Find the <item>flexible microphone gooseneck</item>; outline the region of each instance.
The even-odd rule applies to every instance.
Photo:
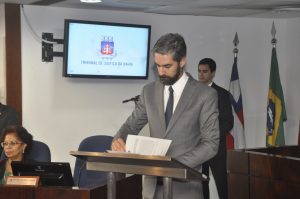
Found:
[[[140,95],[138,95],[136,96],[126,100],[123,100],[122,103],[126,103],[132,101],[137,102],[139,99]]]

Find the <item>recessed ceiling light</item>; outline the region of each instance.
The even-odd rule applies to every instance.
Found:
[[[81,2],[86,3],[99,3],[103,1],[101,0],[80,0]]]

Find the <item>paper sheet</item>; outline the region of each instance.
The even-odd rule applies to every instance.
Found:
[[[128,135],[126,142],[126,152],[134,153],[144,155],[154,155],[165,156],[168,150],[171,143],[171,140],[142,136],[132,135]]]

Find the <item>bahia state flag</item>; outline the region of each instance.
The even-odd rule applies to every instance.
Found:
[[[267,117],[266,140],[266,147],[277,146],[281,146],[285,144],[284,133],[284,129],[283,122],[287,120],[285,105],[283,93],[280,78],[277,58],[276,47],[273,47],[272,51],[271,64],[271,68],[269,84],[268,98],[267,109]]]
[[[240,85],[238,70],[237,65],[237,57],[234,57],[234,61],[232,69],[230,84],[229,90],[230,94],[230,99],[232,107],[234,119],[234,125],[230,133],[232,135],[234,142],[234,148],[237,149],[246,148],[245,143],[244,124],[243,107],[241,90]]]

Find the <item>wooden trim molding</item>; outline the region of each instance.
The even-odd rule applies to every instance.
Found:
[[[21,19],[20,12],[21,12],[19,4],[5,4],[5,31],[6,65],[6,86],[7,100],[6,98],[7,105],[11,106],[15,108],[18,114],[21,125],[22,123],[22,78],[21,55]]]

